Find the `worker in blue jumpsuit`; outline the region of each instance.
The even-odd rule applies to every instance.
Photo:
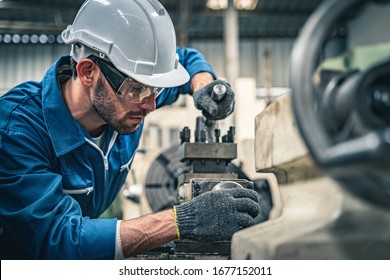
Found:
[[[62,34],[63,41],[71,46],[71,54],[58,59],[48,70],[41,82],[24,82],[0,97],[0,259],[123,259],[151,249],[176,239],[186,239],[206,241],[228,240],[238,230],[252,225],[260,210],[256,191],[240,189],[205,193],[191,201],[166,210],[129,220],[105,219],[99,217],[111,204],[122,187],[138,146],[145,117],[156,109],[174,102],[180,94],[193,93],[195,106],[210,118],[217,120],[227,117],[234,109],[234,93],[228,84],[216,78],[210,66],[199,52],[193,49],[177,49],[174,28],[167,12],[157,0],[126,1],[122,0],[89,0],[84,3],[73,22]],[[218,103],[211,100],[210,96],[214,83],[224,83],[228,88],[226,96]]]

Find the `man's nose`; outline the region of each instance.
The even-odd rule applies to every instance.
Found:
[[[154,95],[151,95],[145,98],[139,103],[139,107],[143,109],[147,110],[151,112],[155,110],[156,108],[156,101],[154,97]]]

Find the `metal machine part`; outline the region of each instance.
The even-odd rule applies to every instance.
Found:
[[[151,208],[155,212],[171,207],[175,205],[179,204],[178,194],[179,176],[186,176],[190,179],[189,173],[192,167],[187,163],[180,160],[179,150],[180,146],[179,145],[175,145],[161,152],[152,163],[146,175],[145,190],[146,197]],[[218,178],[223,178],[227,179],[231,178],[244,179],[249,180],[248,178],[241,169],[232,163],[228,163],[226,167],[226,174],[219,174]],[[259,182],[258,185],[267,188],[267,182]]]
[[[239,168],[231,163],[230,160],[236,157],[236,145],[232,143],[192,143],[186,142],[179,146],[174,146],[161,153],[152,164],[147,174],[145,190],[148,201],[153,211],[158,211],[189,200],[207,191],[214,191],[221,189],[232,187],[242,187],[254,189],[254,185]],[[179,240],[165,245],[136,257],[142,259],[230,259],[231,243],[227,241],[209,243],[197,242],[189,240]],[[263,187],[262,191],[267,192],[267,182],[258,183],[259,187]],[[182,134],[186,135],[189,130],[183,129]],[[227,155],[222,152],[227,151]]]
[[[196,125],[197,129],[195,133],[195,142],[205,142],[212,143],[216,142],[216,143],[220,142],[220,130],[218,127],[218,121],[210,120],[203,116],[197,118]],[[217,102],[221,101],[224,97],[226,93],[227,89],[225,85],[221,84],[216,84],[213,88],[211,95],[211,99]],[[182,143],[184,142],[188,142],[189,138],[184,141],[182,138]],[[188,133],[188,138],[189,136],[189,131]]]
[[[362,198],[381,206],[390,207],[390,155],[389,86],[390,64],[389,57],[380,63],[376,63],[365,69],[360,68],[352,69],[343,73],[336,73],[324,83],[316,83],[313,79],[314,73],[320,69],[324,46],[338,23],[348,14],[352,11],[356,11],[365,4],[375,3],[382,5],[390,1],[344,0],[346,1],[329,0],[322,3],[309,19],[305,25],[293,49],[291,65],[291,84],[293,91],[293,110],[302,136],[313,157],[321,168],[335,179],[348,190]]]
[[[212,187],[211,191],[215,191],[231,189],[238,188],[244,188],[243,185],[238,183],[239,182],[233,181],[223,181],[218,183]]]
[[[194,198],[204,193],[211,191],[217,191],[238,188],[254,189],[254,183],[250,181],[243,179],[236,179],[226,180],[222,179],[204,178],[195,178],[190,180],[189,189],[192,191],[191,194],[186,197],[182,197],[183,201],[186,201]]]
[[[145,191],[150,205],[155,212],[190,200],[208,191],[218,191],[231,188],[242,188],[253,189],[260,193],[262,198],[259,204],[264,212],[254,219],[257,224],[269,218],[263,213],[269,213],[272,203],[269,186],[267,180],[257,180],[253,182],[235,165],[230,162],[237,157],[237,146],[234,142],[234,128],[230,128],[226,135],[219,141],[219,136],[214,138],[219,142],[208,142],[204,125],[206,121],[204,117],[198,117],[196,122],[195,143],[190,143],[191,133],[188,127],[183,128],[180,134],[182,145],[172,147],[160,154],[152,164],[147,175]],[[209,243],[181,240],[170,243],[139,256],[136,258],[150,259],[230,259],[231,241],[225,241]]]
[[[218,101],[222,100],[222,99],[225,95],[227,90],[225,85],[220,84],[216,84],[213,88],[213,93],[212,91],[211,97],[214,101]]]
[[[150,168],[146,179],[146,194],[152,209],[156,211],[181,203],[188,201],[206,192],[213,191],[219,191],[232,188],[240,188],[253,189],[258,186],[257,190],[262,193],[261,208],[265,212],[254,220],[260,222],[268,218],[263,215],[269,213],[272,203],[268,183],[265,179],[254,182],[250,181],[240,169],[230,162],[237,157],[237,146],[234,142],[235,130],[232,126],[222,138],[216,121],[212,121],[203,116],[199,116],[196,120],[196,127],[194,135],[195,142],[191,142],[191,130],[185,126],[180,133],[180,146],[171,147],[158,156]],[[225,241],[210,243],[206,243],[188,240],[179,240],[171,243],[164,248],[165,252],[160,252],[160,248],[149,253],[148,258],[163,257],[169,259],[230,259],[230,241]],[[213,88],[212,99],[216,101],[222,100],[226,92],[226,86],[218,84]],[[145,254],[142,258],[148,257]]]
[[[278,217],[233,235],[231,259],[282,259],[321,260],[390,259],[390,253],[390,209],[382,206],[390,206],[389,192],[389,133],[389,123],[386,119],[387,107],[387,89],[381,85],[388,83],[387,64],[390,57],[390,49],[388,44],[382,45],[378,49],[356,48],[340,56],[329,58],[323,51],[334,26],[339,19],[351,20],[351,12],[360,11],[364,16],[366,11],[372,16],[371,9],[374,1],[339,0],[326,0],[319,6],[306,23],[293,50],[291,67],[292,107],[296,119],[290,113],[290,98],[283,97],[266,108],[264,114],[260,114],[256,120],[257,130],[262,129],[271,116],[277,120],[283,119],[290,123],[283,127],[293,127],[297,124],[310,153],[324,172],[319,173],[303,174],[296,180],[279,186],[283,209]],[[307,168],[307,160],[311,160],[305,148],[292,157],[286,156],[279,159],[278,166],[289,163],[293,157],[296,168]],[[261,141],[291,136],[301,139],[294,129],[276,136],[272,133],[261,134]],[[282,141],[274,141],[278,145],[266,146],[277,151],[291,150],[291,145]],[[371,27],[371,22],[364,20],[364,25]],[[257,139],[256,146],[264,144]],[[309,167],[318,168],[310,162]],[[274,164],[271,160],[266,168]],[[362,51],[367,54],[361,57]]]
[[[237,146],[234,142],[234,127],[230,127],[229,131],[222,138],[222,142],[219,142],[219,130],[215,130],[215,140],[218,142],[211,142],[209,137],[198,137],[207,135],[208,131],[206,124],[208,120],[203,116],[196,118],[195,142],[191,143],[189,140],[190,131],[186,126],[181,133],[181,144],[179,150],[180,161],[184,162],[190,167],[189,172],[180,175],[178,180],[179,200],[181,202],[188,201],[201,194],[207,191],[214,191],[214,186],[220,184],[217,189],[223,188],[222,183],[225,187],[228,185],[236,187],[241,187],[253,189],[253,183],[245,179],[238,179],[237,174],[229,173],[227,167],[233,159],[237,158]]]
[[[212,191],[218,191],[231,188],[241,188],[254,189],[254,183],[245,179],[238,179],[238,175],[229,173],[227,167],[231,160],[237,158],[237,146],[234,142],[234,127],[230,128],[226,135],[222,137],[222,142],[219,141],[219,132],[216,131],[214,140],[219,142],[212,142],[212,137],[202,137],[208,133],[211,133],[206,124],[209,121],[203,117],[198,117],[196,121],[195,142],[191,143],[188,136],[190,132],[188,128],[184,128],[181,134],[181,143],[179,151],[180,160],[186,163],[190,168],[189,172],[179,176],[178,184],[179,198],[179,202],[183,203],[203,194]],[[213,252],[214,255],[224,256],[226,258],[230,258],[230,251],[231,241],[218,242],[211,244],[204,244],[193,241],[181,241],[176,243],[182,252],[187,253],[192,253],[199,248],[206,248],[208,252]]]
[[[145,192],[150,208],[155,212],[168,208],[178,204],[177,198],[178,194],[177,185],[178,187],[178,177],[183,174],[189,171],[190,167],[184,163],[180,161],[178,150],[180,145],[175,145],[160,153],[152,163],[146,176],[145,187]]]
[[[389,210],[361,199],[348,191],[329,177],[324,177],[313,180],[304,181],[283,187],[281,191],[283,202],[283,214],[276,219],[259,224],[244,231],[239,232],[233,236],[231,258],[241,260],[245,259],[316,260],[390,260],[390,240],[389,236],[390,228],[390,214]]]
[[[196,142],[190,142],[191,138],[191,132],[188,127],[184,127],[180,133],[180,139],[181,145],[178,147],[172,147],[158,156],[147,174],[146,192],[148,199],[153,210],[156,211],[190,200],[194,197],[204,192],[205,189],[212,192],[212,188],[205,188],[204,186],[216,185],[221,182],[215,189],[230,188],[228,187],[237,186],[254,189],[253,185],[241,170],[230,162],[237,157],[237,146],[234,142],[234,137],[235,131],[234,127],[230,127],[226,134],[221,138],[220,129],[217,128],[217,121],[208,120],[205,116],[200,116],[196,118],[196,126],[194,138]],[[223,99],[227,90],[225,85],[217,84],[213,88],[211,98],[217,102]],[[266,193],[266,188],[261,187],[261,191]],[[202,179],[206,181],[197,181]]]
[[[225,173],[227,163],[236,158],[237,156],[237,146],[234,142],[234,128],[231,127],[228,132],[228,136],[224,136],[221,143],[216,143],[206,142],[206,138],[197,138],[196,135],[206,135],[205,129],[200,129],[198,125],[195,134],[195,142],[191,143],[182,139],[182,143],[179,149],[181,160],[187,163],[192,167],[190,171],[192,173]],[[203,120],[203,117],[197,117],[197,124],[202,123],[199,119]],[[187,127],[183,130],[189,131]]]

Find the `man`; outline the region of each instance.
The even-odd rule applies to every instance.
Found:
[[[252,225],[259,211],[257,192],[247,190],[217,191],[200,196],[190,202],[171,209],[130,220],[98,219],[99,215],[111,204],[122,186],[137,148],[142,130],[144,117],[155,109],[174,102],[181,93],[194,93],[195,105],[211,118],[218,119],[224,118],[233,111],[234,95],[229,85],[221,81],[214,81],[215,76],[210,66],[198,52],[190,49],[176,50],[173,24],[163,6],[157,0],[88,0],[81,7],[73,23],[62,33],[63,41],[71,46],[71,57],[63,56],[51,66],[41,82],[26,82],[12,89],[0,99],[0,246],[2,259],[108,259],[128,257],[180,238],[207,241],[228,240],[239,229]],[[213,85],[217,82],[225,84],[228,88],[227,94],[220,103],[215,103],[210,97]]]

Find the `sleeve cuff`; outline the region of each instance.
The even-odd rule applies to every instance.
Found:
[[[117,226],[117,219],[103,219],[101,218],[97,219],[93,219],[85,218],[81,231],[80,240],[80,251],[82,255],[83,259],[114,259],[115,255],[116,230]]]
[[[116,226],[116,232],[115,249],[115,260],[123,260],[124,258],[123,249],[120,236],[120,227],[122,220],[118,220]]]

